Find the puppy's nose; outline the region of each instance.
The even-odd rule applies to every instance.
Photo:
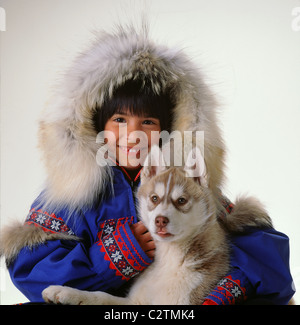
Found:
[[[155,225],[158,227],[164,227],[169,223],[169,219],[167,217],[161,216],[157,216],[155,219]]]

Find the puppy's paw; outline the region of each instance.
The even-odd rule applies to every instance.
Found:
[[[42,295],[43,299],[48,303],[60,304],[69,305],[78,305],[85,304],[85,298],[83,292],[79,290],[68,287],[62,286],[49,286],[49,287],[43,290]]]

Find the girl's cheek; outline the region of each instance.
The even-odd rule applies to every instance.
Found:
[[[104,134],[105,138],[105,142],[107,147],[110,151],[115,152],[116,150],[116,146],[117,140],[115,134],[113,132],[109,131],[107,133],[107,130]]]
[[[149,149],[150,151],[150,148],[154,145],[159,145],[160,135],[160,131],[151,131],[149,135],[148,133],[148,137]]]

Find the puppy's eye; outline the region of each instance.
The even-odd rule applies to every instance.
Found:
[[[177,199],[177,203],[180,205],[183,205],[187,203],[187,200],[185,198],[181,197]]]
[[[157,203],[158,201],[158,196],[157,195],[153,195],[151,196],[151,200],[153,203]]]

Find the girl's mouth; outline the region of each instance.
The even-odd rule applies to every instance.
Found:
[[[129,154],[133,154],[135,155],[139,152],[145,149],[143,148],[139,148],[124,146],[118,146],[121,151],[129,155]]]

